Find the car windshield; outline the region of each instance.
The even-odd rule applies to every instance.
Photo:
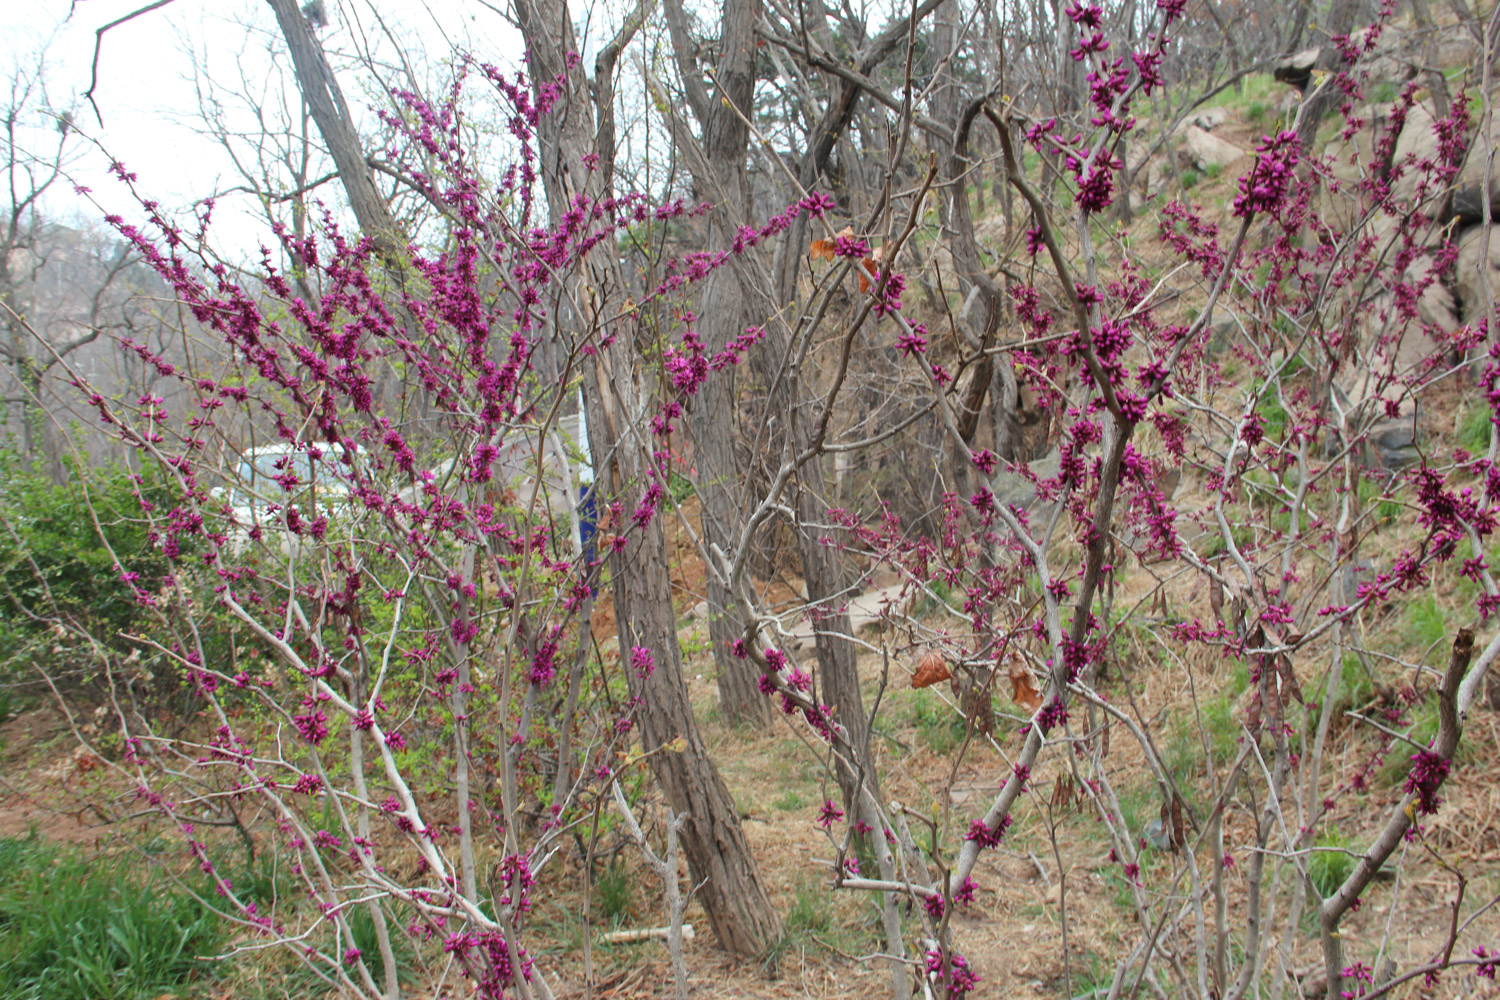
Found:
[[[237,471],[238,482],[234,492],[236,504],[241,505],[280,496],[282,491],[276,480],[290,472],[296,476],[299,487],[304,488],[313,480],[313,462],[306,452],[277,452],[243,453]],[[343,470],[336,454],[325,451],[317,466],[317,484],[320,493],[347,493],[348,486],[335,477]]]

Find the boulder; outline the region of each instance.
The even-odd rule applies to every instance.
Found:
[[[1427,324],[1449,334],[1459,326],[1453,296],[1442,284],[1434,282],[1424,292],[1418,303],[1418,322],[1404,325],[1395,311],[1395,299],[1388,293],[1360,305],[1359,353],[1333,379],[1345,410],[1360,407],[1385,412],[1385,398],[1399,398],[1398,419],[1407,418],[1413,410],[1410,394],[1405,392],[1401,381],[1424,375],[1430,360],[1441,347],[1419,324]]]
[[[1144,173],[1144,197],[1148,200],[1165,191],[1169,188],[1173,175],[1171,165],[1165,156],[1158,156],[1150,161],[1149,167]]]
[[[1394,473],[1419,462],[1422,457],[1417,444],[1417,430],[1414,418],[1406,417],[1383,421],[1372,427],[1368,439],[1376,461],[1385,472]]]
[[[1226,168],[1246,156],[1245,150],[1194,125],[1185,125],[1181,131],[1186,149],[1196,165],[1205,172],[1212,167]]]
[[[1346,140],[1340,134],[1324,148],[1324,154],[1333,158],[1332,175],[1347,183],[1355,183],[1363,179],[1372,171],[1384,171],[1385,165],[1375,163],[1375,151],[1378,141],[1384,134],[1389,121],[1390,104],[1367,104],[1353,112],[1366,124]]]
[[[1465,323],[1474,323],[1484,315],[1484,284],[1488,284],[1491,306],[1500,296],[1500,225],[1480,225],[1468,229],[1460,239],[1458,259],[1456,263],[1456,285],[1462,318]],[[1488,241],[1487,254],[1484,244],[1487,237]]]
[[[1276,63],[1273,69],[1273,77],[1276,81],[1288,84],[1301,90],[1306,88],[1321,53],[1321,48],[1309,48],[1283,58]]]
[[[1485,221],[1483,201],[1486,187],[1490,194],[1490,221],[1500,219],[1500,116],[1492,116],[1488,133],[1489,150],[1485,149],[1484,135],[1476,134],[1470,141],[1466,159],[1455,184],[1451,210],[1454,216],[1467,223]]]
[[[1419,181],[1428,175],[1418,165],[1424,161],[1437,162],[1437,150],[1436,117],[1427,105],[1419,103],[1410,108],[1395,146],[1391,166],[1392,171],[1399,169],[1402,174],[1392,182],[1392,194],[1398,201],[1409,202],[1415,197]],[[1430,199],[1442,191],[1430,177],[1427,183],[1426,198]]]
[[[1367,464],[1391,474],[1421,460],[1415,402],[1443,347],[1430,333],[1449,334],[1459,326],[1458,307],[1451,291],[1439,281],[1433,281],[1418,300],[1416,321],[1405,323],[1397,312],[1394,294],[1382,293],[1358,305],[1358,353],[1343,363],[1333,380],[1333,391],[1341,409],[1351,418],[1351,428],[1366,427],[1360,449]],[[1410,270],[1414,278],[1431,276],[1431,257],[1419,259]]]
[[[1035,506],[1037,498],[1035,485],[1018,473],[1006,470],[999,472],[994,478],[994,493],[997,500],[1005,504],[1013,504],[1029,510]],[[1029,469],[1039,479],[1055,478],[1060,471],[1061,461],[1060,452],[1054,448],[1046,455],[1029,463]]]
[[[1200,110],[1194,113],[1189,120],[1191,124],[1206,131],[1211,131],[1229,120],[1229,110],[1224,107],[1215,107]]]

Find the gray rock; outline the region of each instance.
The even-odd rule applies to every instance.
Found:
[[[1484,315],[1483,284],[1488,283],[1491,305],[1500,297],[1500,225],[1484,225],[1469,228],[1460,239],[1458,259],[1456,263],[1456,283],[1462,318],[1465,323],[1474,323]],[[1484,244],[1487,233],[1489,244],[1486,252]]]
[[[1485,135],[1476,134],[1470,141],[1466,160],[1456,181],[1451,206],[1452,215],[1467,223],[1500,220],[1500,117],[1492,116],[1488,135],[1489,151],[1485,149]],[[1486,188],[1490,198],[1490,220],[1485,220],[1483,201]]]
[[[1187,125],[1180,131],[1187,150],[1196,165],[1201,169],[1206,171],[1211,167],[1226,168],[1246,156],[1245,150],[1210,133],[1195,125]]]
[[[1217,107],[1200,110],[1194,113],[1190,120],[1193,125],[1209,132],[1228,121],[1229,115],[1228,109],[1224,107]]]
[[[1009,471],[1002,471],[994,477],[994,492],[997,500],[1005,504],[1013,504],[1029,511],[1035,505],[1037,498],[1034,485],[1018,473]],[[1054,449],[1045,456],[1029,463],[1030,469],[1037,478],[1044,479],[1057,477],[1060,467],[1060,451]]]
[[[1300,89],[1306,88],[1321,52],[1321,48],[1309,48],[1283,58],[1274,65],[1273,77],[1276,81],[1288,84]]]
[[[1369,441],[1382,468],[1388,472],[1396,472],[1420,461],[1421,455],[1418,449],[1414,422],[1409,419],[1396,419],[1382,422],[1374,426],[1370,432]]]
[[[1393,198],[1402,202],[1409,202],[1415,197],[1419,180],[1427,179],[1425,199],[1432,199],[1441,194],[1442,189],[1429,173],[1425,173],[1416,165],[1424,161],[1437,162],[1437,149],[1436,118],[1428,105],[1417,103],[1410,109],[1395,146],[1391,164],[1391,170],[1401,169],[1402,173],[1391,185]]]

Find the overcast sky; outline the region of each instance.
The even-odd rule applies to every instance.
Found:
[[[194,70],[195,59],[221,87],[238,88],[243,77],[264,88],[270,66],[270,47],[281,48],[272,12],[262,0],[176,0],[113,29],[103,37],[95,98],[103,121],[84,103],[74,113],[83,132],[138,175],[141,191],[174,211],[185,209],[198,198],[241,183],[223,146],[195,131],[201,119]],[[96,29],[143,6],[143,0],[0,0],[0,72],[8,79],[17,65],[31,67],[44,54],[49,103],[53,109],[64,109],[88,90]],[[404,47],[444,54],[459,46],[502,66],[516,67],[522,50],[518,38],[498,16],[471,0],[378,0],[379,14]],[[366,0],[326,0],[333,23],[319,35],[334,59],[353,50],[361,31],[367,39],[380,32]],[[107,156],[79,142],[71,172],[109,210],[136,216],[117,182],[107,176]],[[258,242],[262,229],[230,197],[216,213],[217,242]],[[52,190],[44,208],[48,214],[67,222],[97,220],[100,211],[77,197],[68,183]],[[56,145],[55,121],[36,117],[29,142],[50,152]],[[349,79],[345,96],[358,115],[367,115],[372,102]],[[382,56],[393,57],[394,45],[371,45]]]

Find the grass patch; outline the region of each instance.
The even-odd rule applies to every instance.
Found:
[[[598,877],[596,884],[599,894],[601,908],[606,918],[612,923],[629,914],[634,906],[634,885],[632,875],[623,864],[616,862]]]
[[[1324,831],[1315,838],[1315,850],[1308,856],[1308,871],[1311,882],[1323,899],[1331,895],[1346,878],[1353,869],[1355,858],[1349,851],[1351,839],[1333,831]]]
[[[763,966],[775,975],[785,957],[809,946],[818,947],[814,937],[827,939],[834,926],[834,904],[830,891],[820,886],[805,883],[797,888],[793,901],[784,918],[782,936],[768,951]]]
[[[790,812],[798,810],[806,804],[799,793],[794,789],[789,788],[782,795],[772,802],[772,806],[779,811]]]
[[[1406,633],[1414,647],[1419,647],[1426,653],[1439,644],[1449,635],[1444,614],[1437,604],[1436,597],[1430,594],[1408,605],[1404,613]]]
[[[87,858],[80,852],[58,848],[34,836],[0,841],[0,870],[8,874],[0,891],[0,996],[25,1000],[73,1000],[84,996],[98,1000],[146,1000],[186,988],[209,977],[217,968],[201,960],[218,953],[225,939],[216,913],[182,889],[123,860]]]
[[[1473,405],[1467,409],[1458,427],[1456,436],[1458,445],[1473,455],[1483,455],[1487,453],[1491,436],[1492,420],[1488,407],[1484,405]]]
[[[1391,496],[1391,491],[1397,485],[1394,479],[1389,486],[1383,485],[1373,478],[1368,477],[1359,479],[1357,487],[1357,494],[1362,507],[1368,508],[1372,504],[1376,504],[1376,518],[1383,522],[1393,520],[1400,514],[1402,507],[1400,502]]]
[[[918,690],[911,701],[912,723],[916,730],[919,741],[939,755],[949,754],[962,745],[966,734],[966,720],[928,690]]]

